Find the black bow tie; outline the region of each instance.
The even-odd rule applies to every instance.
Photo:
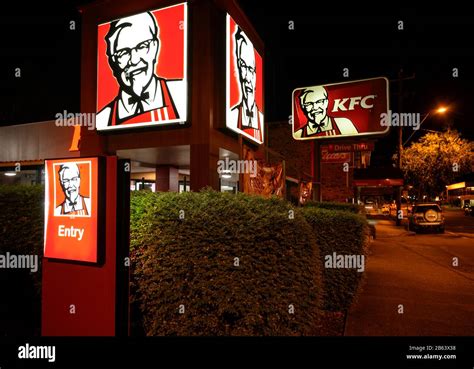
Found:
[[[73,201],[68,201],[69,206],[76,206],[77,205],[77,201],[71,202]]]
[[[311,126],[312,129],[317,128],[316,133],[318,133],[322,132],[322,127],[323,129],[325,125],[324,122],[320,122],[322,123],[317,124],[319,123],[312,123]]]
[[[140,97],[133,95],[135,96],[131,96],[128,100],[128,102],[131,106],[132,105],[136,103],[140,103],[140,105],[143,101],[144,100],[149,99],[149,92],[143,92],[140,96]]]
[[[245,113],[247,117],[252,118],[254,117],[253,112],[253,111],[246,109],[246,112]]]

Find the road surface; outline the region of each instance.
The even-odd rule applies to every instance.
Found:
[[[379,335],[383,336],[432,335],[474,335],[474,217],[466,217],[459,211],[445,211],[446,234],[416,234],[408,231],[403,227],[396,227],[392,220],[376,220],[377,239],[371,244],[371,250],[366,264],[365,277],[360,294],[348,313],[344,335],[352,336]]]

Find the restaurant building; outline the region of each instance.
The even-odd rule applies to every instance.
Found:
[[[252,158],[264,159],[267,130],[264,118],[264,44],[243,12],[235,1],[213,1],[201,0],[189,2],[146,0],[135,2],[121,0],[110,3],[93,3],[82,7],[81,97],[81,112],[69,114],[59,112],[56,120],[0,128],[0,183],[16,183],[31,184],[44,182],[43,164],[45,159],[114,155],[131,161],[131,190],[147,188],[156,191],[197,191],[204,187],[233,192],[243,189],[243,174],[219,169],[219,160],[240,160],[247,151]],[[87,123],[93,120],[94,126]]]
[[[131,162],[130,189],[174,192],[197,191],[207,186],[219,191],[256,193],[266,196],[277,195],[297,203],[302,202],[303,193],[318,201],[361,202],[361,193],[354,172],[369,167],[375,140],[370,135],[387,133],[389,128],[380,126],[379,115],[388,108],[388,80],[380,78],[316,87],[333,96],[329,104],[354,111],[343,111],[331,118],[333,122],[352,120],[358,129],[357,137],[334,137],[321,141],[295,137],[307,119],[299,103],[309,96],[302,88],[294,91],[294,116],[300,123],[292,127],[288,122],[266,122],[264,92],[265,53],[264,44],[236,1],[214,0],[176,1],[144,0],[137,3],[121,0],[111,3],[98,2],[82,7],[81,98],[80,113],[57,112],[57,120],[0,128],[0,183],[44,183],[44,159],[102,156],[113,155]],[[227,167],[228,162],[241,162],[258,162],[256,173]],[[363,97],[346,98],[336,103],[334,96],[356,96],[359,92]]]
[[[446,194],[448,202],[451,203],[456,204],[460,206],[469,205],[474,206],[474,174],[472,172],[460,178],[460,181],[451,184],[446,186]]]

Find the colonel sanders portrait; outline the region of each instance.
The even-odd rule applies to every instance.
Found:
[[[254,47],[252,43],[238,26],[234,35],[235,55],[235,64],[238,69],[239,88],[241,97],[241,101],[231,109],[229,126],[243,131],[259,141],[263,142],[263,115],[256,103],[256,87],[257,73]]]
[[[299,97],[299,104],[307,119],[306,124],[300,129],[293,133],[294,138],[302,139],[317,136],[331,136],[357,134],[358,132],[352,121],[346,118],[338,118],[332,117],[327,114],[328,104],[328,95],[326,89],[322,86],[315,86],[317,87],[308,88],[303,91]]]
[[[159,62],[160,48],[160,28],[153,14],[149,12],[139,14],[111,22],[109,31],[105,37],[107,48],[108,63],[119,86],[118,95],[96,115],[96,125],[98,129],[125,124],[150,123],[161,123],[180,118],[179,111],[183,111],[182,101],[177,98],[184,89],[184,80],[167,80],[158,76],[156,72],[156,67]]]
[[[61,165],[60,165],[57,173],[60,185],[65,197],[65,199],[60,205],[55,208],[54,215],[57,216],[63,215],[86,216],[90,216],[91,202],[89,197],[80,196],[81,176],[79,168],[76,163],[66,163]]]

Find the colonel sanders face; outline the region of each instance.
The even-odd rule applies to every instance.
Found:
[[[239,70],[239,77],[241,90],[243,98],[248,109],[252,109],[255,102],[256,71],[255,55],[253,45],[247,38],[242,35],[242,38],[237,40],[237,48],[239,52],[237,54],[237,63]]]
[[[79,195],[80,191],[80,174],[78,166],[73,163],[69,163],[71,164],[66,164],[61,166],[59,170],[59,176],[62,189],[68,201],[75,202]]]
[[[305,90],[302,94],[300,98],[300,104],[303,111],[310,122],[319,124],[326,118],[327,114],[328,100],[326,90],[322,87],[309,90]]]
[[[131,94],[138,96],[146,89],[154,76],[155,66],[159,49],[159,30],[154,17],[151,13],[144,13],[133,16],[124,18],[111,23],[110,30],[106,37],[108,47],[109,63],[121,88]]]

